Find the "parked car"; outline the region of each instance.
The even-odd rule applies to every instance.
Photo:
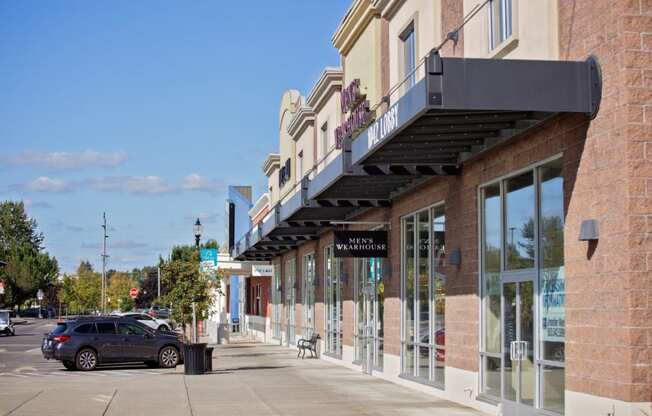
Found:
[[[171,315],[171,310],[168,308],[160,306],[153,306],[146,312],[151,316],[156,318],[165,319],[170,319]]]
[[[58,323],[56,327],[44,337],[41,348],[44,358],[60,360],[67,369],[73,370],[92,371],[100,364],[126,362],[142,362],[152,367],[158,366],[166,368],[172,368],[182,362],[182,343],[175,333],[154,331],[134,319],[116,316],[106,317],[85,317]]]
[[[152,329],[162,331],[171,331],[171,325],[166,321],[162,319],[158,319],[147,314],[143,313],[131,312],[125,313],[116,313],[113,315],[126,317],[134,319]]]
[[[56,309],[52,307],[47,308],[43,307],[40,310],[40,315],[42,319],[51,318],[56,318],[57,316]],[[39,307],[35,308],[31,308],[23,310],[19,312],[19,316],[22,317],[39,318]]]
[[[9,336],[15,336],[15,331],[13,325],[11,321],[11,310],[0,310],[0,333]]]

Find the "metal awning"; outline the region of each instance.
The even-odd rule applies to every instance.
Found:
[[[304,179],[295,195],[276,208],[273,220],[258,228],[259,236],[252,238],[251,233],[238,243],[233,257],[243,259],[268,259],[319,235],[335,221],[347,219],[366,208],[391,206],[391,201],[399,195],[431,177],[459,174],[465,162],[500,144],[529,132],[560,113],[582,113],[591,118],[595,117],[600,105],[602,85],[599,64],[592,57],[583,62],[444,58],[434,51],[426,59],[425,76],[393,104],[353,141],[345,139],[341,154],[311,180]]]

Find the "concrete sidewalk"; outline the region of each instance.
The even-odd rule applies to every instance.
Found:
[[[200,376],[184,376],[181,368],[154,375],[137,375],[133,377],[111,377],[101,372],[84,373],[83,377],[67,377],[63,375],[54,379],[39,378],[27,380],[0,380],[0,415],[44,415],[55,414],[78,415],[218,415],[460,415],[480,415],[476,411],[442,400],[320,360],[297,360],[289,350],[278,346],[246,343],[215,346],[213,373]]]

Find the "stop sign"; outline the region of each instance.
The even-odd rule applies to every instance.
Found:
[[[138,293],[138,289],[136,288],[131,288],[129,292],[130,297],[133,299],[135,299],[137,297]]]

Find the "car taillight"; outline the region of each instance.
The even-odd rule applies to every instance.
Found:
[[[63,343],[70,339],[70,336],[66,335],[59,335],[61,336],[56,336],[52,339],[55,341],[59,343]]]

